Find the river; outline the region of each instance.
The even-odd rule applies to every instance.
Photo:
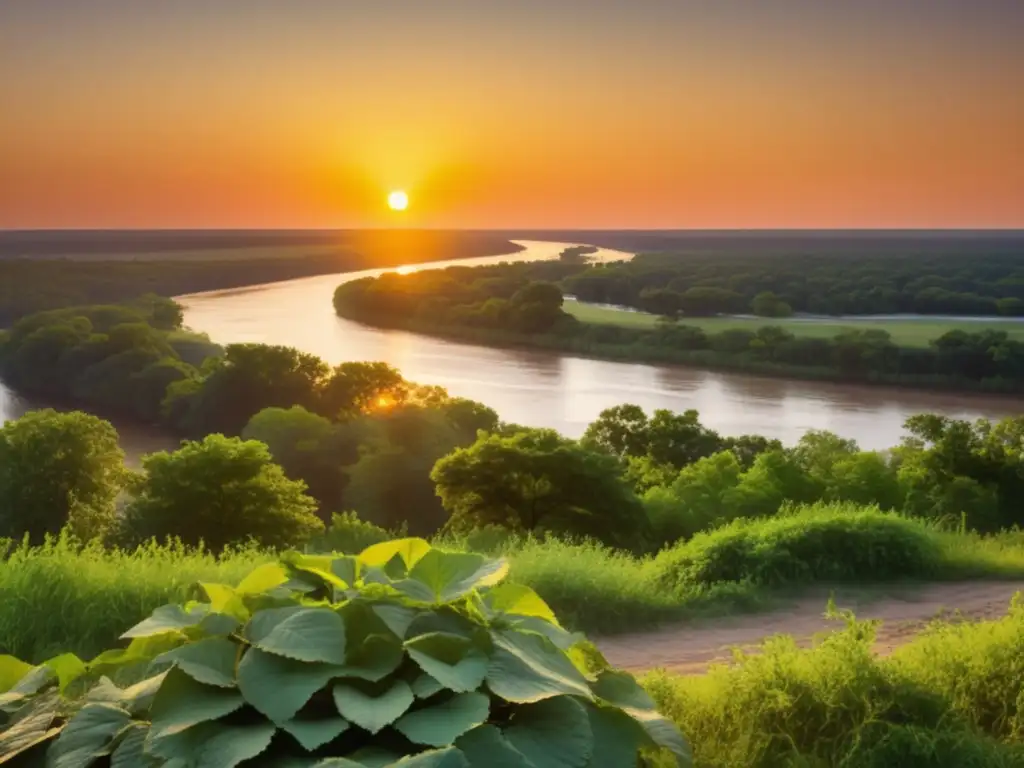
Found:
[[[332,294],[338,283],[390,270],[368,270],[180,297],[187,325],[221,343],[254,342],[291,345],[320,356],[332,363],[379,359],[397,367],[409,380],[446,387],[452,394],[472,398],[493,407],[507,422],[554,428],[576,438],[602,409],[629,401],[648,409],[699,410],[703,422],[725,434],[758,433],[792,444],[808,429],[826,429],[857,441],[866,449],[888,448],[899,442],[906,417],[926,410],[966,419],[1003,417],[1024,411],[1020,401],[1011,398],[935,393],[917,390],[797,381],[701,371],[679,367],[607,362],[548,352],[493,349],[420,336],[403,331],[375,329],[334,316]],[[404,267],[397,271],[554,258],[568,243],[521,241],[527,249],[513,256],[487,257]],[[168,443],[165,438],[135,429],[123,437],[129,457]],[[26,406],[0,386],[0,420],[18,415]],[[601,250],[593,257],[605,261],[631,258],[623,252]]]

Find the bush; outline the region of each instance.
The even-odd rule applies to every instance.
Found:
[[[315,548],[345,554],[356,554],[373,545],[397,536],[371,522],[361,520],[355,512],[334,513],[321,545]],[[404,535],[404,530],[395,532],[400,536]]]
[[[659,553],[654,563],[655,579],[664,587],[674,588],[712,585],[721,582],[749,582],[763,587],[816,581],[877,580],[925,577],[936,573],[942,566],[942,552],[930,530],[921,523],[869,507],[817,504],[783,513],[775,518],[760,520],[739,520],[713,531],[699,534],[689,541]]]
[[[315,514],[317,503],[305,493],[305,483],[288,479],[279,465],[273,463],[267,445],[256,441],[246,441],[215,434],[196,442],[186,442],[176,453],[160,452],[143,457],[145,474],[135,488],[136,496],[126,510],[125,524],[127,531],[137,539],[175,537],[188,544],[203,543],[216,552],[230,545],[252,542],[271,547],[290,546],[306,541],[323,529],[323,524]]]
[[[257,568],[236,587],[203,583],[199,601],[162,607],[123,635],[129,645],[104,653],[87,663],[65,654],[35,669],[10,657],[0,657],[0,693],[4,693],[0,730],[0,759],[17,757],[22,765],[82,768],[100,764],[171,766],[229,768],[258,757],[263,765],[359,765],[470,768],[505,764],[625,767],[646,764],[646,755],[671,753],[677,766],[689,765],[689,748],[676,728],[655,711],[654,703],[631,676],[610,669],[592,645],[561,628],[548,606],[528,588],[502,583],[508,564],[473,554],[443,552],[416,538],[375,544],[356,557],[290,555]],[[123,689],[104,676],[144,669],[142,681]]]
[[[887,659],[873,654],[874,625],[846,615],[846,629],[826,636],[809,649],[800,649],[791,637],[773,637],[756,650],[738,655],[734,666],[716,666],[703,676],[677,677],[657,671],[643,681],[662,712],[673,719],[694,745],[696,765],[718,768],[771,768],[782,765],[887,768],[891,766],[933,766],[937,768],[1024,766],[1024,749],[1021,745],[1019,702],[1024,679],[1021,668],[1024,611],[1016,605],[1004,619],[937,628],[922,638],[915,639]]]

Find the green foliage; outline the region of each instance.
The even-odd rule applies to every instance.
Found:
[[[211,434],[200,442],[187,442],[176,453],[160,452],[143,457],[144,473],[134,489],[135,495],[125,511],[125,525],[128,535],[138,540],[171,536],[193,545],[202,542],[216,552],[228,546],[252,541],[265,546],[288,546],[303,542],[323,530],[323,523],[315,516],[316,502],[305,494],[305,483],[287,479],[280,466],[273,464],[266,444]]]
[[[752,274],[721,274],[713,281],[706,275],[722,270],[721,264],[706,264],[703,271],[693,274],[690,253],[683,265],[667,256],[639,255],[628,264],[578,265],[563,261],[422,271],[407,275],[389,274],[339,285],[333,300],[337,314],[386,327],[397,327],[489,344],[538,347],[607,358],[730,369],[774,375],[1017,392],[1024,377],[1024,343],[1019,329],[1008,329],[1005,323],[959,328],[954,321],[939,325],[915,321],[918,331],[902,333],[899,345],[887,329],[893,321],[830,322],[819,324],[803,320],[760,327],[751,319],[714,317],[752,311],[765,317],[786,318],[795,311],[838,314],[846,312],[992,315],[1018,311],[1007,299],[1024,301],[1020,280],[1011,280],[987,297],[928,286],[898,298],[900,290],[917,283],[900,270],[900,284],[883,297],[870,277],[870,291],[839,279],[839,295],[820,299],[821,287],[803,285],[804,272],[797,277],[798,287],[783,285],[759,263],[749,265]],[[595,306],[584,302],[624,305],[651,313],[647,315]],[[806,272],[826,271],[826,281],[835,280],[834,267],[817,264]],[[562,289],[579,299],[562,308]],[[892,275],[891,263],[878,268]],[[691,326],[675,322],[684,315]],[[960,272],[949,281],[964,280]],[[920,276],[928,284],[933,274]],[[1007,261],[999,269],[1012,269]]]
[[[27,316],[14,325],[0,351],[0,371],[9,384],[21,391],[80,403],[105,414],[118,415],[153,423],[159,420],[161,403],[171,383],[197,375],[193,365],[183,359],[172,340],[179,342],[188,335],[178,329],[181,307],[169,299],[149,297],[130,305],[74,307]]]
[[[443,504],[452,517],[448,525],[453,530],[495,524],[521,531],[546,531],[563,534],[580,535],[629,547],[639,545],[647,535],[646,520],[641,504],[624,481],[620,462],[614,457],[589,449],[550,430],[528,430],[508,436],[483,434],[473,446],[458,450],[438,462],[431,475]]]
[[[356,554],[371,546],[396,537],[402,538],[407,533],[403,530],[391,532],[373,523],[361,520],[356,512],[334,513],[323,539],[323,546],[318,546],[317,549],[348,554]]]
[[[821,637],[811,649],[800,649],[792,638],[781,636],[767,640],[759,650],[738,654],[735,665],[715,667],[702,676],[676,677],[659,671],[648,676],[643,683],[661,710],[675,721],[694,744],[694,764],[711,768],[772,768],[779,765],[844,766],[880,768],[891,766],[932,766],[940,768],[971,766],[1019,767],[1024,764],[1020,735],[1019,694],[1024,681],[1020,660],[1024,633],[1024,614],[1015,606],[1005,618],[973,624],[941,625],[897,650],[891,658],[881,658],[871,651],[876,627],[845,614],[846,628]]]
[[[807,583],[818,581],[857,581],[928,577],[938,574],[942,561],[941,550],[923,525],[891,513],[848,505],[818,505],[793,510],[766,520],[739,520],[710,532],[698,534],[689,541],[661,552],[654,561],[657,582],[669,588],[691,585],[710,586],[720,582],[746,582],[766,586]]]
[[[61,413],[51,410],[33,411],[0,427],[0,535],[16,539],[26,536],[33,542],[40,542],[46,533],[55,534],[68,525],[82,538],[98,537],[112,524],[115,513],[115,501],[125,483],[124,454],[119,445],[116,431],[110,423],[81,412]]]
[[[384,541],[355,556],[285,555],[279,564],[264,564],[236,586],[201,583],[199,600],[164,607],[123,635],[128,645],[84,663],[67,657],[36,669],[0,657],[0,678],[8,680],[0,698],[0,759],[17,757],[25,764],[75,768],[111,764],[229,768],[255,758],[268,765],[492,766],[496,759],[525,768],[640,766],[651,756],[670,756],[676,766],[690,765],[689,746],[630,675],[612,670],[583,638],[563,630],[548,606],[528,588],[502,583],[508,564],[479,555],[443,552],[418,539]],[[127,689],[114,684],[107,675],[130,667],[141,671],[142,680]]]

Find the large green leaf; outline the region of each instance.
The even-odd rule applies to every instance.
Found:
[[[463,637],[443,632],[435,632],[416,637],[406,642],[405,647],[410,657],[427,673],[445,687],[457,692],[467,692],[477,690],[488,673],[488,659],[482,651]]]
[[[432,550],[431,544],[420,538],[405,538],[405,539],[386,541],[370,546],[359,555],[359,559],[364,566],[380,568],[384,567],[396,556],[400,557],[407,569],[413,568],[419,560]]]
[[[337,683],[333,690],[333,696],[338,710],[342,716],[364,729],[375,734],[385,727],[393,723],[407,711],[414,701],[414,696],[408,684],[401,680],[396,680],[388,687],[373,695],[351,685]]]
[[[156,758],[145,753],[145,743],[150,728],[145,724],[136,722],[129,725],[120,733],[118,745],[111,756],[110,768],[153,768],[159,764]]]
[[[269,746],[277,729],[272,723],[260,722],[249,725],[227,725],[221,722],[207,722],[156,742],[150,742],[150,751],[168,760],[167,766],[180,766],[184,768],[232,768],[263,753]]]
[[[152,667],[159,668],[164,665],[172,664],[200,683],[221,687],[230,688],[235,686],[235,668],[240,646],[233,641],[220,637],[213,637],[184,645],[158,656],[152,663]]]
[[[125,709],[134,715],[149,710],[154,699],[168,672],[164,672],[143,680],[126,689],[122,689],[115,685],[106,677],[101,677],[97,683],[89,690],[86,696],[86,701],[115,704]]]
[[[300,745],[308,751],[313,751],[337,738],[349,728],[349,722],[339,716],[333,716],[325,718],[301,717],[286,721],[279,724],[281,728],[293,736]]]
[[[267,591],[283,584],[288,580],[288,573],[282,564],[274,562],[261,565],[248,574],[239,584],[236,591],[243,594],[255,594]]]
[[[62,653],[46,660],[43,664],[50,668],[57,677],[61,692],[67,690],[70,685],[84,675],[86,671],[85,662],[73,653]]]
[[[210,612],[229,616],[240,622],[246,622],[251,614],[239,592],[227,585],[212,583],[200,582],[199,586],[205,593],[210,603]]]
[[[275,722],[282,722],[293,718],[315,693],[326,685],[331,678],[337,676],[340,667],[327,664],[301,662],[261,651],[256,647],[245,653],[238,667],[238,687],[247,702]]]
[[[492,725],[481,725],[464,734],[457,739],[455,744],[464,754],[472,768],[533,768],[522,754],[512,747],[498,728]]]
[[[255,613],[244,627],[243,636],[251,643],[256,644],[261,641],[281,623],[287,618],[296,613],[308,609],[304,606],[297,604],[264,609]]]
[[[14,686],[4,693],[0,694],[0,709],[7,711],[10,706],[21,706],[22,699],[37,693],[52,682],[56,676],[55,671],[44,665],[28,669],[28,673],[19,679]]]
[[[508,563],[500,559],[490,559],[478,554],[468,553],[452,553],[434,549],[422,556],[410,570],[407,578],[393,583],[394,587],[414,600],[439,604],[451,602],[465,596],[476,588],[498,584],[508,572]]]
[[[560,696],[517,708],[503,734],[513,748],[524,755],[535,768],[583,768],[588,765],[594,749],[594,741],[587,712],[578,701],[569,696]]]
[[[345,584],[349,588],[356,586],[361,576],[362,564],[358,557],[349,555],[333,558],[330,565],[331,572]]]
[[[393,764],[397,768],[469,768],[469,764],[461,751],[454,747],[449,747],[444,749],[428,751],[417,755],[404,758]]]
[[[429,698],[446,689],[441,683],[426,673],[421,673],[411,683],[411,687],[416,698],[421,699]]]
[[[150,617],[137,624],[121,635],[121,639],[144,638],[171,632],[179,632],[185,628],[197,625],[204,616],[198,612],[188,613],[179,605],[165,605],[155,610]]]
[[[22,661],[13,656],[7,655],[0,655],[0,694],[5,693],[11,689],[35,668],[33,666]]]
[[[546,698],[566,694],[592,698],[592,694],[586,680],[570,659],[547,638],[538,634],[509,631],[492,632],[495,647],[492,652],[486,678],[488,686],[495,694],[509,701],[520,703],[536,702]]]
[[[644,729],[654,745],[667,749],[674,754],[679,766],[688,766],[692,764],[692,753],[690,747],[675,724],[656,711],[626,707],[621,710],[638,722]]]
[[[587,710],[594,740],[594,750],[587,768],[620,768],[620,766],[635,766],[638,760],[640,749],[649,743],[648,736],[640,725],[631,717],[617,708],[588,706]]]
[[[487,720],[490,711],[488,695],[474,692],[458,694],[447,701],[407,713],[395,723],[395,728],[414,743],[436,747],[444,747],[452,744],[458,737]]]
[[[394,765],[398,760],[402,759],[402,755],[393,752],[383,748],[372,746],[367,746],[359,749],[346,757],[363,768],[383,768]]]
[[[644,710],[654,710],[656,706],[654,701],[633,676],[625,672],[607,670],[598,675],[596,681],[591,684],[592,691],[599,698],[617,707],[625,707]]]
[[[200,723],[218,719],[241,708],[244,703],[242,695],[237,690],[220,688],[200,683],[179,669],[173,669],[168,672],[154,698],[150,711],[152,725],[151,740],[174,734]]]
[[[350,649],[347,662],[344,666],[340,676],[358,678],[373,682],[381,680],[395,671],[400,665],[404,657],[403,646],[390,635],[372,635],[367,637],[358,645]]]
[[[60,728],[51,728],[58,711],[60,700],[55,690],[32,699],[26,704],[18,709],[12,722],[0,731],[0,758],[6,759],[27,751],[41,742],[54,737],[60,732]]]
[[[103,674],[130,665],[143,662],[148,662],[165,652],[182,645],[185,641],[184,635],[180,633],[165,633],[152,636],[134,638],[126,648],[106,651],[90,661],[88,665],[91,673],[98,673]]]
[[[345,663],[346,632],[343,619],[334,609],[324,608],[304,608],[288,615],[257,640],[251,640],[255,646],[266,652],[306,662],[320,662],[340,665]]]
[[[99,703],[89,703],[77,712],[48,751],[48,760],[53,768],[88,768],[96,758],[109,754],[112,740],[131,720],[128,712],[114,705]]]
[[[487,590],[483,597],[484,603],[492,614],[508,614],[525,617],[534,617],[558,626],[558,622],[553,611],[541,597],[531,588],[523,585],[512,583],[504,583]]]
[[[392,633],[400,640],[404,640],[410,626],[420,613],[417,609],[396,603],[378,603],[372,606],[373,612],[381,619]]]

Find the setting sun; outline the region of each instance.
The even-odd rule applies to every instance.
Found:
[[[388,197],[388,204],[389,208],[395,211],[404,211],[408,206],[409,201],[408,196],[404,191],[398,190],[390,193]]]

